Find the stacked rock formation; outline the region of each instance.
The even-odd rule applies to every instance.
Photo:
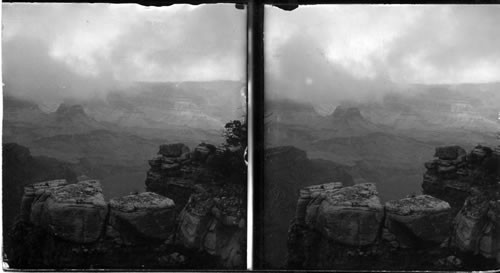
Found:
[[[216,147],[205,143],[201,143],[191,151],[185,144],[176,144],[162,145],[159,152],[159,156],[149,162],[151,167],[146,181],[147,189],[173,199],[177,205],[178,217],[178,230],[176,234],[175,243],[179,244],[186,248],[204,252],[219,258],[222,266],[228,268],[240,267],[244,263],[245,251],[246,210],[244,201],[245,195],[245,190],[242,185],[232,184],[221,184],[218,180],[221,175],[207,166],[215,159]]]
[[[470,170],[467,166],[466,154],[465,150],[458,146],[447,146],[437,148],[434,156],[438,158],[424,164],[427,170],[427,171],[424,175],[424,180],[422,186],[424,193],[427,193],[447,201],[455,208],[460,207],[467,196],[471,183],[467,179],[470,173]]]
[[[199,145],[192,151],[185,145],[180,142],[175,144],[169,144],[161,145],[157,157],[149,161],[150,169],[147,174],[146,185],[148,191],[155,192],[173,199],[180,211],[186,204],[192,194],[200,192],[195,185],[201,183],[214,182],[214,174],[203,165],[212,158],[216,151],[215,146],[203,143]]]

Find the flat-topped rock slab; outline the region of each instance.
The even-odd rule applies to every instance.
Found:
[[[144,192],[134,195],[130,195],[117,198],[110,200],[110,225],[128,240],[134,240],[138,238],[167,239],[173,232],[175,228],[175,204],[173,200],[158,194],[151,192]]]
[[[385,204],[386,214],[386,227],[402,241],[410,244],[414,243],[415,237],[423,241],[427,241],[439,243],[446,239],[449,235],[451,220],[451,207],[447,202],[428,195],[421,195],[402,199],[390,201]],[[412,234],[407,234],[409,230]]]
[[[327,190],[311,200],[306,211],[306,224],[322,233],[328,238],[332,240],[346,245],[359,246],[372,244],[376,239],[382,224],[384,210],[379,198],[375,184],[371,183],[366,183],[342,188],[335,190]]]
[[[168,198],[152,192],[145,192],[133,195],[129,195],[117,198],[110,200],[110,208],[117,210],[124,212],[130,212],[144,210],[155,210],[175,207],[174,201]]]

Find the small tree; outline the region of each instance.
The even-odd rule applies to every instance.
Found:
[[[242,183],[246,182],[247,168],[244,158],[244,152],[247,145],[247,128],[246,123],[238,120],[233,120],[225,124],[223,134],[225,141],[217,150],[215,157],[211,162],[211,167],[234,183]]]

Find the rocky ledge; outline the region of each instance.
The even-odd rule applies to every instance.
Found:
[[[215,146],[202,143],[191,152],[187,146],[181,143],[161,146],[157,157],[149,162],[151,166],[146,183],[149,191],[120,197],[105,201],[99,181],[89,179],[69,185],[65,180],[46,181],[25,186],[20,218],[9,235],[14,243],[12,249],[7,249],[9,266],[16,268],[203,268],[241,268],[245,265],[246,248],[246,190],[243,183],[226,178],[207,164],[216,153]]]
[[[484,270],[498,268],[500,264],[500,216],[499,155],[488,147],[478,146],[468,153],[458,146],[437,147],[434,160],[425,163],[426,170],[422,187],[424,194],[390,201],[381,206],[374,183],[368,183],[345,187],[339,182],[306,187],[300,190],[297,206],[297,213],[289,229],[288,238],[288,268],[331,269],[453,270]]]

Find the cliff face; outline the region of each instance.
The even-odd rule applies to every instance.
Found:
[[[264,199],[265,209],[263,212],[262,223],[264,229],[263,234],[256,234],[264,237],[264,244],[262,253],[266,263],[275,268],[283,267],[286,256],[286,235],[290,220],[296,212],[295,208],[297,192],[303,187],[320,183],[326,183],[334,181],[343,181],[344,185],[353,185],[353,178],[344,170],[344,166],[332,162],[327,160],[313,159],[308,158],[306,152],[291,146],[280,146],[266,149],[265,154],[264,186],[265,190],[261,193]]]
[[[68,180],[75,181],[80,167],[74,164],[43,156],[33,156],[28,148],[14,143],[3,143],[3,170],[2,179],[3,201],[2,205],[3,219],[3,232],[7,235],[8,229],[14,221],[19,212],[20,203],[23,195],[23,187],[34,182],[49,180],[60,178],[64,178]],[[5,239],[5,244],[10,244]]]
[[[192,152],[183,144],[161,145],[158,157],[150,162],[151,169],[146,182],[149,191],[115,198],[106,203],[99,180],[85,180],[70,185],[64,180],[55,180],[31,184],[25,187],[22,202],[20,219],[10,232],[12,247],[6,250],[9,265],[14,268],[197,268],[243,268],[246,254],[246,214],[245,189],[242,184],[230,181],[205,162],[211,157],[216,157],[215,147],[207,144],[200,145]]]
[[[437,147],[435,155],[436,159],[424,164],[428,171],[424,174],[423,195],[413,196],[380,204],[377,191],[374,184],[368,183],[345,187],[340,183],[323,184],[304,188],[300,191],[296,214],[288,233],[288,268],[370,269],[443,270],[464,270],[495,269],[500,265],[500,216],[499,154],[487,147],[478,146],[468,153],[459,146]]]

